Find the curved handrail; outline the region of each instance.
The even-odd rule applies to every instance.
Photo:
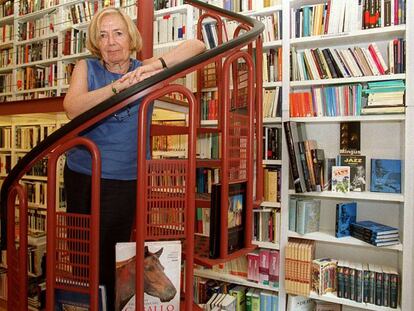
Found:
[[[86,129],[83,125],[91,119],[99,117],[100,120],[111,114],[114,109],[118,110],[140,97],[144,95],[146,90],[154,88],[159,84],[165,84],[171,82],[179,74],[185,74],[203,66],[212,59],[222,54],[226,54],[251,42],[263,32],[264,25],[256,20],[246,16],[225,10],[215,6],[207,4],[198,0],[186,0],[186,2],[198,8],[208,11],[220,13],[220,15],[238,21],[251,27],[250,30],[240,35],[236,38],[203,53],[193,57],[161,72],[141,82],[106,100],[75,118],[71,121],[47,137],[23,157],[13,168],[5,179],[1,188],[0,201],[1,206],[2,236],[2,250],[6,245],[6,234],[5,229],[7,221],[7,194],[13,183],[24,175],[27,168],[54,148],[54,144],[69,134],[75,135]]]

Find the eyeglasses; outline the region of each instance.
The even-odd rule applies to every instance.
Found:
[[[114,114],[113,115],[114,118],[120,122],[121,122],[130,117],[131,117],[130,108],[129,104],[126,108],[121,111]]]

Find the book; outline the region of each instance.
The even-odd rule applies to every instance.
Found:
[[[351,224],[356,222],[357,210],[357,202],[350,202],[348,203],[340,203],[336,204],[336,216],[335,235],[337,238],[349,236],[351,235]]]
[[[315,292],[319,295],[322,295],[331,292],[335,292],[337,288],[336,284],[337,280],[336,274],[337,266],[337,261],[333,259],[329,258],[321,258],[313,260],[312,265],[311,277],[312,279],[311,286],[311,290]]]
[[[371,236],[378,236],[390,234],[395,234],[399,232],[399,229],[397,228],[382,224],[373,221],[367,220],[365,221],[361,221],[351,224],[351,229],[354,230],[365,233]]]
[[[244,247],[245,239],[244,233],[245,215],[247,200],[246,201],[247,186],[247,182],[238,182],[234,183],[230,183],[228,193],[228,240],[228,253],[231,253]],[[218,258],[220,255],[220,241],[224,238],[222,233],[220,232],[221,212],[221,184],[213,184],[212,187],[211,201],[210,216],[210,252],[209,254],[210,258]]]
[[[340,122],[340,154],[360,154],[361,135],[360,137],[361,127],[360,122]]]
[[[297,296],[289,294],[288,297],[287,307],[287,311],[313,311],[315,307],[315,303],[313,299],[306,297],[301,296]]]
[[[89,298],[89,294],[71,291],[60,289],[55,289],[55,311],[85,311],[89,310],[90,303]],[[99,304],[98,311],[107,311],[106,296],[106,289],[104,285],[100,285],[98,290],[99,300]]]
[[[161,309],[170,310],[179,310],[180,298],[181,254],[181,241],[157,241],[155,242],[145,242],[144,277],[144,309],[149,310]],[[135,310],[135,271],[136,263],[135,259],[136,249],[136,242],[123,242],[116,244],[116,289],[115,311],[122,311]]]
[[[328,302],[320,301],[317,300],[316,302],[316,306],[315,311],[342,311],[342,305]]]
[[[332,169],[332,191],[335,192],[349,192],[350,190],[350,167],[348,166],[333,166]]]
[[[356,191],[360,192],[365,191],[366,179],[366,160],[365,156],[361,155],[340,155],[338,161],[340,166],[350,166],[350,191]]]
[[[320,200],[299,200],[297,203],[297,224],[296,231],[300,234],[305,234],[319,231],[320,213],[320,204],[321,204]]]
[[[401,160],[391,159],[371,159],[371,181],[370,190],[373,192],[397,193],[401,193]]]

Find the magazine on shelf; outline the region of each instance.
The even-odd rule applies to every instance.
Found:
[[[144,310],[179,310],[180,296],[181,254],[181,241],[157,241],[155,242],[145,242],[144,275]],[[136,263],[135,259],[136,251],[136,242],[125,242],[116,244],[116,294],[115,311],[130,311],[135,310],[135,287]]]

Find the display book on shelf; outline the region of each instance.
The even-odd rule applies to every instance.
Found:
[[[309,93],[315,105],[315,89],[324,91],[331,87],[337,94],[344,90],[334,84],[342,84],[350,82],[350,88],[357,83],[366,88],[366,82],[393,80],[402,80],[405,85],[405,102],[399,102],[405,106],[401,115],[384,114],[372,116],[350,116],[350,114],[332,114],[324,113],[317,115],[315,111],[295,116],[290,110],[290,122],[300,122],[299,128],[305,128],[306,135],[305,139],[315,142],[317,148],[324,150],[325,161],[340,154],[340,126],[342,122],[359,121],[361,127],[360,154],[366,158],[365,190],[360,188],[361,192],[336,193],[329,191],[307,191],[306,179],[300,158],[291,158],[291,165],[302,172],[293,172],[298,181],[295,195],[291,191],[289,196],[305,201],[314,198],[321,201],[321,216],[319,232],[302,235],[289,231],[289,237],[301,238],[303,242],[309,239],[316,241],[316,259],[329,258],[336,260],[351,271],[356,271],[355,266],[366,266],[362,271],[379,271],[378,275],[387,276],[397,273],[402,290],[394,292],[393,304],[389,299],[389,287],[376,284],[380,292],[373,296],[365,295],[367,300],[338,298],[339,294],[318,295],[307,288],[307,297],[339,303],[345,308],[351,307],[374,310],[380,305],[392,308],[410,309],[414,306],[412,298],[405,288],[412,291],[412,280],[404,275],[412,275],[412,254],[409,249],[412,244],[412,233],[410,228],[413,213],[412,200],[405,195],[414,189],[409,181],[410,172],[405,165],[412,160],[412,150],[408,142],[409,138],[410,121],[412,117],[410,99],[412,95],[412,86],[408,77],[410,66],[404,70],[385,76],[381,74],[349,78],[314,78],[307,81],[294,81],[289,84],[292,93]],[[386,46],[390,40],[401,39],[406,40],[402,46],[411,44],[412,36],[408,21],[409,11],[405,11],[407,15],[407,27],[402,21],[404,14],[391,15],[393,22],[389,22],[390,15],[386,15],[391,5],[390,1],[378,1],[373,3],[385,4],[387,9],[378,12],[382,15],[380,22],[369,25],[365,29],[357,23],[359,29],[347,29],[345,33],[329,34],[322,26],[322,33],[300,35],[296,33],[290,44],[298,51],[305,50],[319,52],[315,49],[332,51],[349,48],[352,58],[354,47],[378,46],[389,67],[395,65],[389,61],[394,57],[387,58]],[[335,238],[336,205],[353,202],[358,204],[356,220],[371,220],[397,228],[401,236],[405,232],[401,245],[381,248],[377,247],[368,247],[352,238]],[[371,187],[372,159],[392,159],[401,164],[401,194],[391,194],[372,192]],[[290,6],[295,8],[292,12],[292,28],[298,25],[309,27],[308,21],[312,21],[315,28],[315,19],[321,21],[321,15],[331,23],[332,15],[324,15],[327,6],[308,5],[293,1]],[[329,69],[322,58],[319,64],[316,56],[310,55],[315,63],[314,72],[318,74]],[[329,5],[339,10],[337,6],[358,5],[354,2],[329,1]],[[335,56],[343,67],[344,64],[341,60],[339,52]],[[369,301],[372,297],[381,299],[378,301]],[[405,6],[408,10],[409,4],[399,2]],[[300,152],[297,147],[291,151]],[[393,3],[392,11],[396,10]],[[295,145],[299,140],[293,140]],[[387,147],[383,149],[385,141]],[[399,96],[394,94],[393,99]]]

